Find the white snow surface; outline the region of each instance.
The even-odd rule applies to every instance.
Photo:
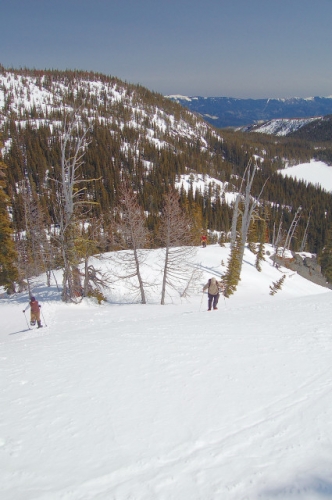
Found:
[[[230,206],[236,200],[237,193],[233,191],[228,191],[231,187],[228,182],[223,182],[212,177],[206,174],[192,174],[184,174],[180,175],[178,181],[175,182],[175,187],[180,191],[182,187],[188,194],[190,188],[192,188],[193,192],[197,190],[209,197],[211,201],[215,201],[219,197],[221,200],[223,195],[225,200]]]
[[[277,171],[285,177],[291,177],[299,181],[303,181],[308,184],[309,183],[314,185],[319,186],[326,191],[332,192],[332,167],[321,161],[312,160],[308,163],[304,163]]]
[[[241,280],[237,292],[228,299],[221,297],[218,311],[207,312],[207,297],[201,289],[211,276],[219,277],[225,271],[229,246],[209,245],[204,249],[199,247],[192,263],[203,272],[199,282],[185,299],[175,290],[164,307],[160,305],[160,250],[148,250],[144,276],[155,284],[148,291],[148,305],[135,304],[124,282],[115,282],[108,294],[108,302],[100,305],[88,298],[78,305],[67,305],[61,302],[55,283],[48,289],[42,278],[35,281],[33,293],[42,305],[44,328],[29,330],[23,311],[28,299],[26,293],[1,297],[0,372],[0,499],[7,500],[265,500],[283,499],[320,500],[332,497],[332,434],[331,291],[306,280],[288,269],[275,269],[267,256],[260,273],[254,268],[255,256],[246,250]],[[282,289],[273,296],[269,295],[270,287],[286,274]],[[104,268],[111,265],[106,258],[98,265]]]

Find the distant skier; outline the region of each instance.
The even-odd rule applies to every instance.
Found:
[[[224,286],[222,282],[218,281],[217,281],[215,277],[211,277],[213,278],[209,279],[207,284],[203,287],[203,292],[208,289],[208,311],[211,311],[211,307],[212,305],[214,310],[218,309],[217,304],[218,304],[220,291],[224,291]]]
[[[205,248],[207,243],[207,237],[205,234],[201,236],[201,239],[202,247]]]
[[[33,327],[37,321],[38,328],[42,328],[40,317],[40,311],[41,305],[39,305],[38,301],[32,296],[30,301],[28,305],[23,311],[23,314],[30,306],[30,323]]]

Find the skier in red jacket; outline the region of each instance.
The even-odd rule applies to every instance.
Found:
[[[39,305],[38,301],[32,296],[28,306],[23,310],[23,314],[27,310],[30,305],[30,323],[32,326],[36,324],[36,320],[37,322],[38,328],[42,328],[40,317],[40,311],[41,305]]]

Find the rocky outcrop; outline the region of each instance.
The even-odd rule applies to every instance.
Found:
[[[308,257],[306,254],[296,253],[292,253],[292,258],[272,255],[271,259],[276,262],[276,264],[292,270],[296,272],[301,276],[317,284],[325,287],[332,288],[332,284],[329,284],[326,279],[322,274],[321,267],[318,263],[316,257],[312,255]]]

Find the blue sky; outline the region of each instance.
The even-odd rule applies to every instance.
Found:
[[[84,69],[111,75],[131,83],[137,83],[165,95],[172,94],[250,98],[332,96],[332,0],[101,0],[0,0],[1,25],[0,34],[0,62],[4,67],[50,69]]]

